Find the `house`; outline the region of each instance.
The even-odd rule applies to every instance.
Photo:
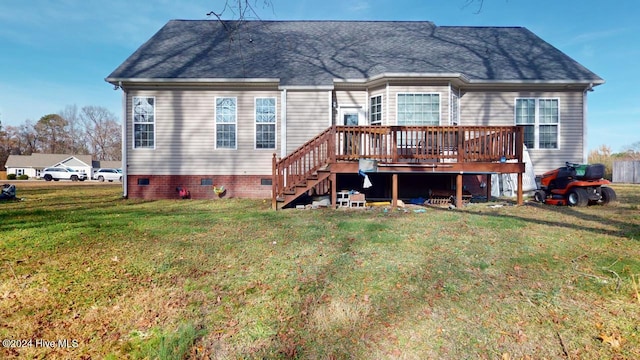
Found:
[[[25,174],[32,178],[40,178],[41,171],[49,167],[64,167],[73,169],[80,172],[84,172],[90,178],[93,171],[103,167],[121,168],[121,161],[99,161],[93,160],[91,155],[50,154],[34,153],[30,155],[9,155],[5,167],[8,174],[15,174],[18,176]]]
[[[63,167],[70,168],[79,172],[83,172],[90,176],[92,169],[92,155],[86,155],[52,154],[34,153],[30,155],[9,155],[5,165],[8,174],[15,174],[18,176],[25,174],[32,178],[40,178],[41,171],[48,167]]]
[[[171,20],[109,75],[105,80],[123,91],[125,196],[147,198],[178,198],[176,187],[188,187],[193,198],[215,198],[215,188],[225,187],[228,196],[273,198],[274,205],[290,203],[305,193],[332,193],[362,185],[358,162],[371,160],[374,164],[371,174],[373,197],[403,198],[436,188],[456,191],[458,201],[469,175],[484,176],[494,173],[517,173],[519,181],[524,170],[522,150],[525,144],[538,174],[561,165],[566,161],[582,162],[586,158],[587,94],[604,80],[525,28],[437,26],[427,21],[209,21]]]

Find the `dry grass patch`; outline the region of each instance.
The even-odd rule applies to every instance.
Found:
[[[536,205],[492,207],[479,203],[454,211],[429,207],[425,213],[368,211],[271,211],[264,202],[232,199],[220,201],[142,201],[121,199],[115,186],[69,186],[19,189],[23,202],[0,204],[0,337],[14,339],[77,340],[77,348],[0,348],[2,358],[213,359],[253,358],[348,359],[532,358],[629,359],[640,358],[640,303],[638,278],[640,273],[640,197],[637,186],[616,186],[621,203],[612,207],[571,208]]]

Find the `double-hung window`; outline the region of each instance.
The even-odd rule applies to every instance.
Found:
[[[460,120],[460,108],[459,106],[460,102],[460,98],[458,94],[453,91],[451,92],[450,107],[450,125],[458,125]]]
[[[255,98],[255,148],[258,149],[276,149],[276,98]]]
[[[155,146],[155,97],[133,97],[133,148],[149,148],[153,149]]]
[[[370,125],[382,125],[382,96],[378,95],[370,98]]]
[[[408,93],[406,94],[397,94],[397,121],[398,125],[440,125],[440,95],[436,93]]]
[[[559,99],[537,98],[517,98],[515,106],[515,124],[524,127],[524,143],[528,148],[545,149],[555,149],[559,148],[559,128],[560,120]]]
[[[236,131],[237,117],[237,99],[233,97],[221,97],[216,99],[215,117],[216,135],[216,149],[236,149],[236,139],[237,135]]]

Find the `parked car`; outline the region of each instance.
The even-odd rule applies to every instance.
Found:
[[[106,180],[107,181],[111,182],[116,180],[122,182],[122,173],[117,170],[119,169],[107,168],[101,168],[94,172],[92,178],[95,180],[101,181],[102,182]]]
[[[45,168],[42,173],[41,176],[44,180],[49,181],[53,180],[56,181],[60,180],[83,181],[88,178],[86,173],[77,171],[73,169],[62,167],[52,167],[50,168]]]

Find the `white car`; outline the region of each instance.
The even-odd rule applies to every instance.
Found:
[[[122,173],[117,170],[119,169],[107,168],[101,168],[94,172],[92,178],[101,182],[104,182],[105,180],[110,182],[114,181],[118,181],[122,182]]]
[[[83,172],[79,172],[73,169],[62,167],[53,167],[51,168],[45,168],[40,176],[46,181],[48,181],[55,180],[53,181],[64,180],[79,181],[83,181],[87,179],[87,175]]]

